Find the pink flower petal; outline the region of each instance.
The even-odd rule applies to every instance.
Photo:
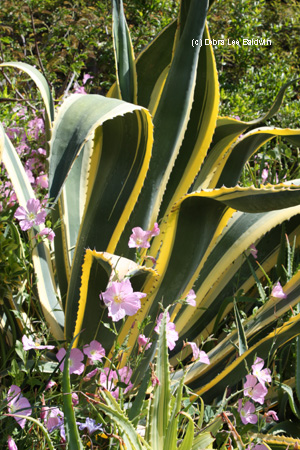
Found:
[[[196,305],[196,295],[193,289],[191,289],[185,299],[186,303],[190,305],[191,306],[195,307]]]
[[[100,295],[104,302],[108,308],[108,314],[115,322],[121,319],[127,315],[131,316],[135,314],[140,309],[141,305],[140,299],[146,296],[146,294],[138,292],[133,292],[133,290],[129,279],[126,279],[120,282],[112,282],[108,289]]]
[[[278,299],[283,299],[287,298],[287,295],[285,294],[279,281],[273,286],[273,288],[271,293],[271,297],[280,298]]]
[[[95,340],[94,340],[88,345],[87,343],[83,348],[83,353],[86,354],[91,361],[101,361],[102,359],[105,355],[105,350],[99,342]]]

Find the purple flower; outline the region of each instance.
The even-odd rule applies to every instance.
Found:
[[[102,424],[98,423],[96,424],[94,419],[87,418],[85,422],[83,423],[77,422],[78,427],[82,432],[82,430],[87,429],[88,434],[90,435],[94,433],[95,431],[99,430],[103,430],[103,428]]]
[[[26,335],[23,335],[22,339],[23,349],[26,351],[33,349],[37,350],[40,349],[47,349],[51,350],[55,348],[55,346],[53,345],[40,345],[36,342],[33,341],[31,337],[27,337]]]
[[[37,234],[40,236],[45,236],[51,243],[54,239],[55,235],[54,231],[50,228],[45,227],[47,228],[45,228]]]
[[[35,225],[39,225],[45,222],[45,219],[47,214],[45,209],[41,209],[41,205],[39,200],[32,198],[27,201],[27,211],[23,206],[18,207],[14,215],[15,218],[20,221],[20,227],[22,231],[27,231]]]
[[[8,450],[18,450],[18,448],[15,442],[11,436],[8,436]]]
[[[196,304],[196,300],[195,302],[196,296],[196,295],[193,289],[191,289],[185,299],[186,303],[190,305],[190,306],[194,306],[195,308]]]
[[[149,349],[151,347],[152,343],[150,341],[149,343],[150,339],[151,338],[147,338],[142,334],[141,333],[138,337],[138,345],[141,347],[145,347],[145,350]]]
[[[71,375],[73,373],[79,375],[83,373],[85,365],[81,362],[84,358],[84,356],[82,352],[77,348],[72,348],[71,353],[70,351],[69,367],[69,371]],[[61,348],[56,355],[56,358],[60,361],[65,357],[66,351],[64,348]],[[59,367],[62,372],[64,369],[64,362],[62,362]]]
[[[251,244],[249,248],[250,250],[251,255],[255,258],[253,259],[257,259],[258,253],[258,251],[254,245],[255,244]]]
[[[244,394],[245,396],[249,396],[252,400],[257,402],[263,405],[265,397],[267,394],[268,390],[265,386],[265,385],[258,382],[257,384],[257,380],[256,376],[252,375],[246,375],[246,382],[244,385]]]
[[[176,341],[178,340],[178,334],[175,329],[175,324],[171,322],[170,321],[170,317],[168,311],[167,313],[167,322],[166,326],[167,344],[169,349],[172,350],[174,349]],[[156,324],[157,322],[156,328],[155,326],[154,330],[158,335],[160,331],[160,325],[163,317],[163,313],[161,313],[158,318]]]
[[[273,288],[271,293],[271,297],[280,298],[278,299],[283,299],[287,298],[287,295],[285,294],[279,281],[273,286]]]
[[[243,407],[242,403],[242,399],[239,399],[238,402],[239,406],[238,407],[238,411],[240,414],[241,419],[244,425],[245,424],[250,423],[252,424],[256,424],[258,419],[256,414],[252,414],[255,412],[255,408],[254,404],[249,401],[247,401]]]
[[[257,378],[258,382],[264,385],[265,385],[265,382],[271,382],[271,372],[269,368],[262,369],[264,365],[264,361],[260,358],[257,358],[252,366],[251,365],[253,375]]]
[[[157,236],[160,232],[159,228],[157,223],[155,223],[153,228],[154,229],[145,231],[141,228],[140,227],[136,227],[132,229],[132,235],[131,235],[129,240],[128,245],[130,248],[149,248],[151,244],[147,241],[152,237]]]
[[[22,429],[25,427],[26,419],[16,417],[13,415],[18,414],[26,416],[30,416],[32,412],[31,406],[29,402],[26,398],[22,396],[20,388],[16,385],[12,385],[9,390],[7,395],[8,403],[8,408],[9,414],[13,416]]]
[[[140,299],[147,295],[144,293],[138,292],[134,292],[129,279],[126,279],[120,282],[112,282],[111,284],[105,292],[100,294],[104,302],[108,308],[108,315],[115,322],[125,317],[125,315],[131,316],[135,314],[141,308],[141,304]]]
[[[105,350],[99,342],[95,340],[94,340],[88,345],[89,344],[84,345],[83,349],[83,353],[88,356],[90,364],[96,361],[101,361],[102,359],[105,355]]]

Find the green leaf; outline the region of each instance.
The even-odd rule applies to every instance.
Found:
[[[136,62],[136,66],[138,85],[138,104],[149,109],[151,113],[156,109],[170,64],[172,56],[172,50],[175,33],[176,31],[177,21],[173,21],[157,35],[154,39],[138,56]]]
[[[26,63],[20,62],[9,62],[0,64],[0,67],[13,67],[27,73],[31,78],[34,82],[38,88],[41,94],[42,98],[44,102],[46,114],[46,133],[47,141],[49,141],[51,136],[51,124],[54,119],[54,104],[50,88],[45,78],[37,69],[30,65]]]
[[[215,187],[219,188],[223,186],[231,187],[235,186],[238,182],[245,164],[248,159],[264,144],[277,136],[300,138],[300,130],[282,129],[271,127],[261,127],[261,128],[250,131],[239,139],[226,153],[219,162],[219,165],[214,176],[215,180]]]
[[[215,440],[210,432],[202,432],[196,436],[193,441],[193,446],[192,444],[191,450],[211,449],[213,448],[213,445],[212,445]]]
[[[195,48],[191,47],[191,39],[201,39],[204,30],[207,8],[207,0],[199,2],[192,0],[184,30],[176,49],[153,121],[154,125],[154,140],[153,151],[147,175],[147,180],[141,192],[137,206],[130,217],[130,221],[127,227],[127,232],[137,224],[144,229],[150,229],[157,218],[163,194],[186,131],[194,98],[200,47]],[[124,246],[116,249],[117,253],[126,255]]]
[[[276,383],[283,391],[287,393],[289,401],[289,404],[292,411],[299,420],[300,418],[300,410],[296,403],[294,399],[293,392],[292,388],[289,386],[283,383],[277,383],[276,381]]]
[[[160,217],[168,213],[175,202],[187,193],[193,181],[197,175],[206,156],[215,131],[218,111],[219,101],[218,76],[212,46],[206,45],[201,47],[199,56],[195,86],[194,99],[187,128],[180,149],[169,178],[160,208]],[[203,33],[203,39],[210,39],[207,25]]]
[[[113,32],[114,49],[117,73],[117,81],[122,100],[133,103],[137,103],[136,99],[137,95],[137,81],[134,57],[133,48],[123,8],[123,0],[112,0]]]
[[[120,408],[119,405],[112,396],[109,391],[103,389],[102,394],[106,400],[107,404],[101,402],[97,403],[97,407],[102,411],[109,416],[109,417],[124,434],[123,438],[126,446],[126,449],[131,450],[136,450],[151,449],[145,442],[142,445],[142,438],[138,435],[133,426],[126,416]]]
[[[84,450],[84,448],[81,440],[76,422],[75,413],[74,408],[72,402],[72,397],[70,377],[70,355],[71,351],[75,338],[74,338],[67,350],[64,361],[63,379],[62,383],[63,393],[63,404],[64,420],[66,436],[67,444],[69,450]]]
[[[239,344],[239,355],[241,356],[244,352],[248,350],[247,341],[245,333],[241,319],[239,311],[235,300],[234,302],[234,309],[235,317],[237,325],[238,334]]]
[[[146,397],[146,394],[150,379],[151,372],[149,367],[147,371],[144,375],[141,384],[138,389],[138,391],[135,396],[134,401],[127,414],[129,419],[135,427],[137,425],[140,417],[139,417],[143,407],[144,401]]]
[[[55,448],[51,440],[51,438],[47,430],[42,423],[38,420],[33,418],[33,417],[17,414],[13,414],[14,417],[18,417],[19,418],[28,420],[36,424],[43,434],[44,435],[50,450],[55,450]],[[74,447],[74,450],[77,448],[75,447]]]
[[[296,339],[296,361],[295,378],[296,386],[295,384],[296,389],[295,389],[298,401],[300,401],[300,339],[298,336]]]
[[[166,326],[167,322],[167,310],[165,310],[162,317],[159,330],[158,349],[156,364],[156,373],[160,384],[155,384],[152,402],[153,403],[152,422],[150,425],[151,434],[150,439],[150,443],[152,450],[161,450],[165,444],[165,438],[169,421],[170,413],[170,378],[169,365],[168,350]]]
[[[63,336],[64,315],[57,295],[49,249],[48,245],[44,242],[37,244],[35,238],[35,234],[39,231],[37,228],[29,231],[31,241],[34,246],[33,251],[33,262],[35,271],[37,278],[37,285],[39,297],[45,318],[49,325],[52,333],[57,339],[62,340]],[[27,201],[31,198],[35,198],[35,195],[29,182],[28,178],[17,153],[7,136],[5,134],[5,143],[3,157],[3,162],[13,184],[20,206],[26,207]],[[0,133],[4,133],[1,123],[0,125]]]
[[[177,439],[179,419],[179,415],[181,407],[182,393],[183,386],[184,382],[184,377],[182,377],[178,384],[175,395],[176,395],[175,403],[174,404],[168,426],[165,440],[164,445],[164,449],[168,450],[177,449]]]
[[[192,448],[194,435],[194,424],[193,420],[187,413],[183,412],[181,412],[181,415],[183,415],[188,419],[188,423],[184,438],[182,442],[180,444],[178,448],[178,450],[189,450]]]

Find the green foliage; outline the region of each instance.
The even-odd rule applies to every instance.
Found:
[[[114,60],[111,33],[111,3],[107,1],[90,1],[77,0],[70,2],[51,1],[47,0],[37,1],[29,0],[12,2],[8,0],[3,0],[0,11],[1,55],[2,61],[19,60],[38,67],[54,89],[57,97],[62,96],[67,88],[72,87],[74,81],[82,77],[85,72],[94,76],[93,93],[102,94],[106,93],[114,80]],[[135,50],[139,52],[159,30],[163,28],[176,14],[176,2],[168,1],[161,2],[133,0],[128,6],[129,25],[134,37]],[[18,14],[21,8],[22,14]]]
[[[196,398],[200,395],[207,404],[213,405],[213,424],[218,423],[220,410],[228,404],[224,395],[229,385],[234,393],[258,355],[270,362],[275,360],[277,352],[299,334],[300,314],[290,317],[288,311],[300,301],[300,273],[291,274],[291,249],[288,261],[288,281],[284,288],[287,297],[273,295],[268,274],[275,266],[280,254],[281,224],[286,222],[286,234],[291,241],[298,235],[300,206],[299,180],[277,184],[274,172],[272,178],[273,184],[250,186],[243,168],[266,142],[279,138],[291,145],[299,145],[299,130],[263,126],[279,109],[285,92],[293,83],[285,83],[270,109],[257,119],[249,122],[218,116],[219,95],[217,74],[212,46],[192,46],[192,40],[210,39],[206,23],[207,3],[193,0],[182,2],[178,22],[173,22],[134,60],[123,14],[121,1],[115,2],[114,43],[117,60],[117,80],[106,97],[95,95],[72,95],[63,102],[54,119],[52,97],[43,76],[24,63],[6,64],[28,73],[40,90],[46,109],[46,131],[50,137],[49,188],[53,222],[60,220],[61,226],[54,243],[55,264],[51,259],[49,248],[29,234],[36,251],[33,259],[41,305],[52,334],[62,341],[63,331],[69,342],[80,332],[77,346],[97,339],[103,343],[110,357],[119,358],[124,365],[134,354],[141,324],[151,318],[144,331],[150,337],[160,305],[170,310],[180,338],[169,356],[175,369],[173,378],[179,387],[186,372],[179,360],[189,367],[186,380]],[[155,425],[147,431],[151,447],[160,448],[167,432],[172,442],[177,441],[174,432],[180,405],[180,390],[176,401],[170,399],[169,365],[164,334],[158,341],[158,372],[161,384],[155,387],[157,393],[149,410],[150,422]],[[147,297],[138,313],[111,327],[108,313],[98,298],[117,274],[118,281],[130,276],[134,291],[146,293]],[[20,203],[24,206],[33,193],[10,140],[5,135],[2,140],[4,164],[10,174]],[[150,231],[157,221],[162,232],[152,240],[148,254],[142,249],[136,262],[133,249],[127,247],[132,228],[139,226]],[[206,341],[211,363],[208,367],[200,361],[190,365],[191,350],[182,347],[186,341],[200,343]],[[124,432],[128,448],[138,439],[122,411],[117,411],[115,419]],[[154,355],[155,349],[141,361],[133,376],[137,386]],[[180,445],[182,449],[190,447],[193,432],[191,419],[184,413],[180,419],[186,420],[186,432]],[[259,262],[254,269],[245,256],[251,244],[257,245]],[[117,407],[108,394],[103,410],[112,418]],[[196,309],[184,301],[192,287],[196,294]],[[236,303],[246,302],[242,315],[238,310]],[[128,89],[128,74],[133,87]]]

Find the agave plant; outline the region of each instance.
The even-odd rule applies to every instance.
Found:
[[[137,323],[150,316],[154,322],[161,302],[165,308],[186,295],[192,287],[196,293],[197,309],[178,304],[170,311],[180,338],[170,355],[172,363],[176,363],[185,340],[198,342],[216,332],[223,320],[233,309],[235,293],[243,292],[248,298],[257,280],[274,267],[282,254],[280,248],[281,224],[285,222],[286,232],[290,239],[299,235],[300,215],[300,190],[298,181],[257,187],[241,187],[239,180],[246,162],[263,144],[277,136],[282,136],[290,143],[300,145],[300,130],[284,129],[260,125],[278,111],[289,83],[281,89],[269,111],[258,119],[248,122],[218,116],[219,96],[217,74],[212,45],[192,46],[192,40],[210,39],[206,19],[208,1],[182,0],[178,21],[171,22],[135,60],[121,0],[113,0],[113,32],[117,74],[117,81],[106,96],[72,94],[60,107],[55,117],[51,93],[43,76],[34,68],[24,63],[2,63],[2,67],[14,67],[27,73],[37,85],[45,104],[47,135],[49,139],[49,197],[54,222],[60,218],[61,226],[54,243],[55,264],[51,261],[49,249],[45,243],[35,245],[33,259],[41,305],[50,328],[55,338],[72,340],[79,332],[78,346],[97,338],[112,356],[116,336],[107,329],[107,312],[101,305],[98,294],[105,291],[114,274],[117,260],[124,274],[130,275],[133,289],[147,294],[137,315],[117,324],[119,344],[127,340],[127,349],[122,359],[122,365],[130,357],[139,333]],[[287,320],[285,313],[299,301],[299,272],[284,287],[287,299],[270,298],[240,326],[225,337],[221,334],[209,354],[211,362],[209,367],[197,362],[187,375],[186,383],[208,403],[222,396],[227,386],[235,386],[247,372],[245,362],[251,365],[257,353],[263,358],[272,357],[279,348],[299,334],[299,313]],[[12,144],[1,128],[1,146],[4,163],[11,178],[21,206],[34,195]],[[128,247],[128,239],[135,225],[150,230],[157,221],[162,232],[153,239],[149,252],[158,261],[153,269],[149,261],[142,267],[134,261],[134,251]],[[244,253],[254,243],[258,249],[260,265],[251,271]],[[149,356],[135,375],[137,382],[148,366]],[[183,377],[182,369],[174,377]],[[278,325],[278,320],[283,317],[285,321]]]

